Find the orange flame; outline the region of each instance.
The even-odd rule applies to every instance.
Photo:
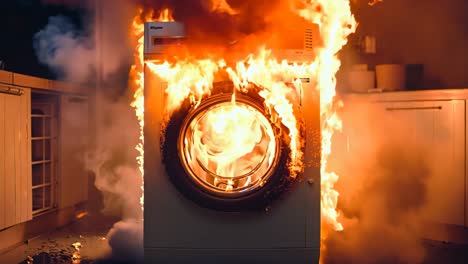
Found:
[[[338,220],[339,215],[336,209],[339,193],[334,189],[334,185],[337,181],[339,177],[333,172],[328,172],[327,162],[331,152],[331,147],[333,132],[341,129],[342,123],[336,111],[336,103],[334,102],[336,82],[335,76],[340,66],[340,61],[337,54],[347,42],[347,37],[355,31],[357,25],[351,12],[349,0],[339,0],[335,1],[319,0],[315,1],[307,0],[302,0],[305,8],[298,11],[302,17],[319,24],[324,44],[322,50],[319,54],[317,61],[319,65],[319,69],[317,78],[321,96],[321,134],[322,138],[321,143],[322,148],[321,157],[321,199],[322,221],[322,240],[326,239],[327,235],[327,229],[326,225],[330,225],[336,230],[342,230],[343,226]]]
[[[204,94],[208,94],[213,87],[214,75],[218,70],[223,61],[216,62],[206,59],[205,60],[189,61],[183,60],[174,65],[166,61],[162,64],[158,64],[150,62],[146,62],[147,65],[152,72],[156,73],[164,80],[168,82],[168,85],[166,89],[167,98],[166,107],[166,111],[171,112],[178,108],[187,97],[192,96],[198,103]]]
[[[211,0],[211,12],[215,12],[226,13],[231,15],[235,15],[239,12],[231,8],[231,6],[225,1],[227,0]]]
[[[291,93],[301,89],[301,83],[297,75],[308,76],[313,74],[316,67],[311,64],[298,65],[296,64],[290,65],[287,61],[279,62],[271,56],[271,52],[262,48],[256,56],[250,55],[244,60],[237,63],[235,68],[227,67],[223,60],[216,62],[212,60],[197,60],[189,61],[185,60],[174,63],[165,62],[160,64],[149,62],[145,62],[149,69],[163,80],[168,83],[166,90],[167,98],[166,109],[169,113],[178,108],[186,98],[191,98],[199,103],[203,95],[209,94],[212,88],[215,74],[221,70],[227,72],[238,91],[247,91],[252,84],[263,88],[258,94],[265,99],[265,103],[271,112],[276,111],[282,122],[289,130],[291,154],[291,161],[289,165],[292,177],[296,176],[303,168],[302,160],[303,156],[301,136],[299,132],[299,125],[293,110],[293,105],[289,98]],[[294,91],[286,83],[292,83],[295,89]],[[279,76],[272,80],[271,76]]]
[[[71,245],[75,248],[75,250],[72,254],[72,262],[73,264],[77,264],[81,263],[81,255],[80,250],[82,246],[83,245],[79,242],[76,242]]]
[[[153,21],[157,21],[164,22],[174,21],[174,19],[172,15],[172,11],[170,9],[166,8],[160,12],[160,13],[158,18]]]
[[[212,108],[190,124],[190,132],[185,134],[185,140],[190,147],[186,153],[190,157],[188,161],[192,169],[204,182],[209,184],[211,189],[229,192],[248,189],[263,185],[268,171],[274,160],[277,148],[274,132],[266,117],[252,107],[236,101],[233,94],[231,101],[222,103]],[[207,170],[212,173],[207,174]]]
[[[140,141],[135,148],[139,154],[136,158],[142,180],[142,182],[144,178],[144,103],[144,75],[143,71],[144,67],[143,56],[144,28],[144,22],[152,20],[153,13],[151,12],[147,14],[144,18],[141,18],[143,10],[139,8],[138,13],[134,18],[132,25],[132,33],[136,41],[136,44],[134,54],[134,63],[130,70],[130,84],[134,90],[134,99],[131,103],[131,105],[134,109],[139,123],[140,131],[139,139]],[[142,195],[140,198],[140,203],[143,212],[144,207],[143,182],[141,186],[142,191]]]

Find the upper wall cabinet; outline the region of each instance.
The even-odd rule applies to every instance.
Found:
[[[0,85],[0,195],[0,229],[5,228],[32,219],[31,174],[31,155],[30,126],[30,90],[21,88],[13,91],[6,89]]]

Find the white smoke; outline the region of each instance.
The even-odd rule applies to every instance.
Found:
[[[93,172],[95,187],[102,192],[103,202],[102,213],[119,217],[122,220],[114,224],[107,237],[113,252],[113,259],[136,262],[142,261],[143,251],[143,218],[140,203],[142,178],[136,160],[138,153],[135,149],[139,136],[139,128],[134,109],[129,105],[134,96],[128,88],[128,73],[134,48],[130,44],[130,32],[131,20],[136,11],[131,0],[117,0],[115,1],[89,1],[87,14],[83,18],[86,26],[80,28],[73,24],[72,20],[63,16],[50,17],[47,25],[34,36],[34,48],[40,62],[50,67],[57,75],[59,79],[84,85],[96,85],[97,89],[91,89],[90,98],[94,106],[90,121],[95,132],[92,148],[88,156],[88,169]]]
[[[143,247],[143,222],[135,220],[127,220],[123,221],[117,222],[109,232],[108,235],[109,244],[113,251],[113,259],[118,260],[132,260],[132,263],[142,263],[144,254]]]
[[[344,109],[344,124],[345,134],[337,135],[335,146],[330,165],[339,173],[340,177],[336,187],[340,194],[338,205],[345,231],[331,233],[325,242],[327,250],[324,255],[324,263],[423,263],[426,252],[422,243],[423,229],[427,229],[423,220],[423,211],[427,198],[427,182],[430,177],[429,156],[430,151],[421,150],[421,147],[408,141],[407,130],[388,119],[383,118],[385,115],[380,108],[361,101],[357,103],[347,102]]]
[[[100,114],[96,115],[98,126],[98,132],[95,149],[89,156],[88,164],[95,177],[95,186],[103,195],[103,205],[102,214],[117,216],[121,219],[112,228],[106,236],[113,253],[112,259],[130,261],[134,263],[141,262],[143,254],[143,217],[140,203],[142,179],[136,161],[137,152],[134,148],[138,142],[139,129],[134,110],[130,107],[127,98],[123,98],[115,102],[110,102],[106,99],[99,96],[97,101],[100,105]]]
[[[40,62],[50,67],[62,80],[80,83],[96,80],[96,73],[99,72],[101,80],[110,80],[121,67],[126,65],[131,61],[133,49],[130,43],[130,28],[132,16],[137,12],[133,2],[128,0],[102,1],[94,1],[88,0],[87,11],[82,19],[84,26],[78,27],[70,18],[60,15],[50,17],[47,25],[34,35],[34,49]]]
[[[64,80],[75,82],[81,82],[84,80],[89,80],[95,71],[96,60],[93,39],[88,38],[84,35],[80,34],[72,23],[68,17],[58,16],[50,17],[47,26],[42,30],[35,34],[34,39],[34,47],[37,55],[40,62],[47,65],[52,69]]]

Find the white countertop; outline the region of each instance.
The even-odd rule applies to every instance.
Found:
[[[383,92],[361,93],[342,93],[337,95],[338,98],[341,98],[346,101],[351,100],[360,100],[380,102],[391,101],[419,101],[442,100],[463,100],[468,99],[468,88],[460,88],[458,89],[445,89],[423,90],[407,90],[401,91]]]

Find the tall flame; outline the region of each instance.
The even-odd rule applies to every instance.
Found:
[[[334,185],[339,177],[334,173],[328,171],[327,165],[327,161],[331,153],[331,148],[332,138],[334,131],[340,130],[342,125],[341,120],[337,114],[334,102],[336,82],[335,76],[340,66],[340,61],[337,54],[347,42],[347,37],[356,30],[356,23],[351,13],[349,0],[338,0],[334,1],[320,0],[303,0],[303,3],[306,8],[299,10],[299,14],[303,17],[315,23],[319,24],[324,44],[322,49],[317,59],[319,65],[317,78],[320,91],[321,109],[321,121],[322,119],[321,134],[322,138],[321,143],[322,150],[321,155],[321,178],[322,196],[321,203],[323,220],[333,226],[335,230],[342,230],[343,226],[338,220],[338,215],[336,208],[338,197],[338,192],[334,189]]]
[[[213,82],[218,72],[225,72],[238,91],[246,91],[253,85],[260,88],[259,95],[263,98],[268,109],[272,112],[276,112],[281,123],[288,128],[290,140],[291,157],[290,170],[293,178],[303,169],[302,139],[299,130],[299,125],[295,115],[290,94],[301,90],[301,82],[299,77],[307,76],[316,81],[316,86],[320,93],[321,135],[321,184],[322,240],[326,238],[329,226],[336,230],[342,230],[343,226],[338,219],[339,215],[336,209],[339,193],[333,188],[339,177],[334,173],[329,171],[327,162],[331,152],[332,138],[334,131],[341,129],[342,124],[336,110],[341,105],[335,101],[336,74],[341,64],[337,54],[347,42],[347,37],[356,30],[356,23],[351,13],[349,0],[283,0],[290,3],[297,15],[319,26],[323,45],[317,49],[317,55],[312,61],[298,64],[285,61],[278,61],[268,49],[261,48],[253,54],[248,55],[245,59],[229,64],[225,62],[223,58],[213,59],[185,59],[173,62],[143,62],[143,22],[151,20],[151,15],[142,20],[142,9],[133,21],[133,33],[138,40],[135,52],[135,63],[131,70],[131,78],[136,89],[132,105],[135,109],[140,125],[140,144],[136,147],[140,154],[137,160],[143,177],[143,129],[144,125],[143,90],[143,67],[145,63],[151,71],[168,83],[166,90],[167,98],[166,111],[170,113],[176,109],[189,97],[194,104],[199,103],[203,96],[210,93],[213,88]],[[168,9],[160,14],[158,20],[168,21],[172,19]],[[141,202],[143,208],[143,195]]]
[[[138,14],[134,17],[132,25],[132,33],[136,41],[136,44],[134,52],[134,63],[130,70],[130,86],[133,87],[134,93],[134,99],[131,103],[131,105],[134,109],[138,120],[140,129],[139,142],[135,148],[139,154],[136,158],[142,180],[141,191],[142,189],[142,194],[140,198],[141,209],[144,210],[144,193],[143,195],[144,187],[143,183],[144,177],[144,67],[143,54],[144,32],[144,22],[152,19],[152,12],[148,13],[142,20],[143,9],[138,9]]]
[[[164,22],[174,21],[174,19],[172,15],[172,11],[170,9],[166,8],[160,12],[160,13],[158,18],[153,21],[157,21]],[[146,20],[149,21],[151,20]],[[151,18],[150,16],[149,18]]]
[[[335,230],[343,230],[343,226],[338,219],[339,215],[336,209],[338,200],[339,193],[333,188],[339,178],[337,174],[328,170],[327,163],[329,157],[331,153],[332,138],[334,131],[341,129],[342,123],[336,111],[336,105],[334,101],[336,82],[335,76],[340,66],[340,61],[337,54],[347,42],[347,37],[355,31],[357,25],[351,12],[349,0],[338,0],[334,1],[320,0],[302,0],[306,8],[298,11],[302,17],[319,24],[324,44],[322,49],[317,59],[319,65],[319,69],[317,79],[321,97],[321,149],[321,207],[322,217],[321,248],[322,254],[326,249],[323,242],[328,236],[329,224]],[[319,9],[322,12],[314,12]]]

